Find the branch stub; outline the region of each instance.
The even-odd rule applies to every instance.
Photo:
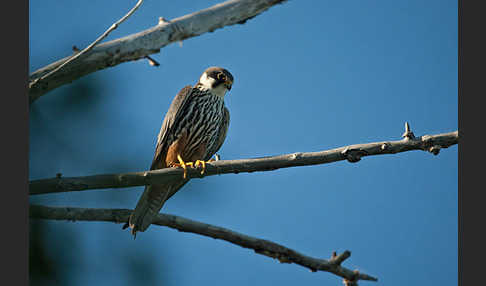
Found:
[[[405,140],[411,140],[415,139],[415,135],[413,133],[410,128],[410,126],[408,122],[405,122],[405,131],[402,135],[403,138],[405,138]]]

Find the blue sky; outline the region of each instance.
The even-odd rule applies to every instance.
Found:
[[[185,85],[194,84],[205,67],[216,65],[228,68],[236,80],[225,100],[232,116],[227,138],[220,152],[222,159],[237,159],[296,152],[319,151],[353,144],[400,139],[405,121],[409,121],[416,136],[457,130],[457,1],[351,1],[290,1],[274,7],[244,24],[228,27],[166,47],[152,57],[162,65],[156,69],[143,60],[123,64],[91,74],[74,83],[48,93],[32,105],[30,117],[30,179],[49,178],[60,172],[65,176],[74,176],[147,170],[151,163],[157,134],[172,98]],[[215,176],[191,181],[165,205],[162,211],[221,226],[250,235],[275,241],[310,256],[328,258],[334,250],[341,252],[348,248],[353,254],[343,265],[378,276],[380,285],[457,285],[457,145],[435,156],[422,151],[367,157],[355,165],[345,162],[248,174]],[[283,264],[226,242],[155,226],[134,239],[117,224],[85,222],[48,222],[46,227],[53,242],[47,249],[64,249],[72,285],[124,285],[147,282],[169,285],[213,284],[218,285],[279,284],[340,285],[340,278],[326,272],[312,273],[300,266]],[[30,1],[30,72],[71,53],[71,46],[85,47],[130,9],[136,1],[96,1]],[[146,1],[138,10],[107,38],[113,39],[146,29],[156,24],[160,16],[171,19],[214,5],[220,1]],[[105,190],[37,196],[30,201],[48,205],[110,208],[134,208],[143,188]],[[140,277],[135,278],[123,272],[127,260],[155,264],[156,271],[145,273],[143,266],[138,270]],[[76,247],[71,247],[67,234],[76,241]],[[75,91],[82,95],[70,97]]]

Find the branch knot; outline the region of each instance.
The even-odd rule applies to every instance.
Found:
[[[361,149],[355,149],[346,147],[341,153],[344,157],[347,160],[352,163],[354,163],[360,161],[362,156],[364,156],[368,155],[368,151],[367,153],[366,151]]]
[[[360,274],[358,270],[354,270],[353,273],[354,273],[352,279],[348,279],[344,278],[343,280],[343,284],[346,286],[358,286],[358,284],[359,274]]]
[[[432,146],[427,150],[434,155],[438,155],[440,151],[441,148],[442,147],[438,145],[434,145]]]

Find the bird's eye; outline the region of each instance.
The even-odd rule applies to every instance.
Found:
[[[222,81],[226,81],[226,75],[223,73],[219,73],[217,76],[218,79]]]

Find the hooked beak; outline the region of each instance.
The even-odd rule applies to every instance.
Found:
[[[232,84],[233,82],[229,80],[228,80],[224,82],[225,87],[229,90],[231,90]]]

